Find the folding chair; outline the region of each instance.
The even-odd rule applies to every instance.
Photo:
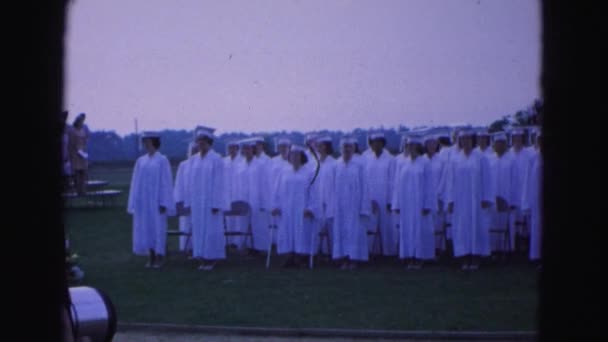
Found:
[[[376,215],[376,225],[367,231],[367,235],[370,236],[370,235],[374,236],[372,243],[372,249],[370,254],[374,254],[381,255],[383,254],[383,249],[381,235],[381,214],[379,205],[376,201],[372,201],[372,213],[376,212],[375,217]],[[378,246],[379,251],[380,252],[376,253],[376,246]]]
[[[249,239],[249,247],[253,249],[253,237],[251,221],[251,209],[250,205],[246,202],[242,201],[236,201],[231,203],[231,210],[223,212],[224,232],[225,237],[236,236],[245,236],[245,242]],[[245,232],[241,231],[231,230],[226,219],[229,217],[245,217],[247,222],[247,227]],[[226,239],[226,247],[228,247],[228,239]]]
[[[529,236],[528,225],[528,221],[526,215],[520,211],[519,214],[514,222],[515,234],[515,246],[516,251],[526,256],[526,249],[524,246],[526,243],[526,236]]]
[[[492,226],[489,231],[491,235],[493,234],[497,234],[502,237],[503,260],[507,259],[507,255],[511,252],[511,242],[510,219],[511,211],[507,208],[497,208],[497,214],[498,216],[493,225],[497,225],[496,227]],[[505,219],[504,220],[500,219],[502,215]],[[501,221],[504,224],[500,225]]]
[[[191,232],[185,232],[178,229],[167,229],[167,235],[168,237],[173,236],[186,236],[186,247],[191,241]],[[187,250],[186,250],[183,252],[187,254]],[[167,248],[167,254],[168,252],[168,246]],[[168,245],[168,240],[167,242],[167,247]]]

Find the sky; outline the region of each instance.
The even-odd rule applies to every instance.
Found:
[[[369,128],[466,123],[484,125],[529,106],[535,98],[540,98],[541,42],[540,2],[533,0],[136,0],[75,0],[70,4],[68,28],[65,39],[66,57],[64,106],[70,113],[70,121],[80,112],[86,112],[88,126],[93,130],[113,130],[122,135],[134,132],[136,118],[139,130],[192,129],[199,124],[217,128],[217,133],[230,132],[310,131],[324,129],[349,131],[358,127]]]

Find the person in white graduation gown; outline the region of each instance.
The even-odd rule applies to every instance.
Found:
[[[271,178],[272,174],[271,169],[271,162],[270,158],[265,152],[265,142],[263,137],[254,137],[255,144],[255,158],[258,165],[258,175],[259,179],[256,180],[261,190],[261,200],[259,210],[252,211],[252,226],[254,237],[254,250],[261,252],[266,251],[268,247],[268,243],[271,234],[269,229],[271,221],[270,211],[269,211],[271,196],[271,190],[274,182]]]
[[[266,211],[269,206],[265,203],[266,198],[270,192],[267,183],[267,176],[264,175],[261,166],[262,162],[253,154],[256,147],[256,141],[253,139],[246,139],[241,142],[241,149],[243,156],[243,161],[238,164],[235,175],[234,188],[235,200],[247,202],[251,208],[251,221],[254,246],[249,246],[249,252],[254,254],[254,251],[267,251],[270,235],[268,223],[264,226],[259,226],[260,218],[260,214],[267,215]]]
[[[193,229],[192,233],[193,257],[202,261],[199,270],[209,271],[213,269],[217,261],[226,257],[224,229],[222,212],[230,207],[225,189],[225,181],[224,162],[221,156],[211,148],[214,139],[210,132],[203,130],[198,132],[196,141],[200,151],[192,160],[187,184],[191,188],[190,195],[186,200],[184,206],[190,209]]]
[[[239,142],[235,141],[231,141],[226,144],[226,156],[223,158],[224,162],[224,172],[225,192],[227,196],[227,202],[230,204],[236,201],[236,184],[235,186],[237,168],[243,160],[243,158],[240,153]],[[242,217],[229,216],[225,218],[227,227],[232,231],[245,232],[247,223],[246,219]],[[240,249],[244,248],[244,241],[243,236],[227,236],[227,245],[233,248]]]
[[[439,211],[440,215],[444,221],[446,232],[446,243],[445,247],[447,252],[453,253],[453,244],[452,235],[453,231],[452,220],[452,213],[448,212],[447,207],[447,187],[448,172],[451,168],[455,157],[461,152],[459,145],[458,130],[443,130],[439,133],[441,136],[442,146],[439,153],[439,157],[443,165],[443,171],[438,185],[439,205]],[[450,132],[452,136],[450,139]]]
[[[276,149],[278,154],[270,159],[269,169],[270,175],[271,189],[274,189],[276,185],[274,184],[278,179],[278,177],[285,168],[291,168],[291,165],[289,161],[289,156],[290,148],[292,144],[288,138],[278,138],[276,144]]]
[[[276,149],[278,154],[270,159],[270,171],[271,175],[270,178],[276,180],[281,173],[284,168],[291,168],[291,164],[289,162],[289,150],[291,146],[291,141],[287,138],[277,138]]]
[[[483,156],[488,159],[488,166],[494,153],[493,149],[490,145],[490,137],[487,128],[476,128],[474,136],[474,150]],[[483,220],[483,224],[489,232],[491,230],[494,223],[496,216],[495,198],[492,198],[490,202],[491,203],[490,207],[482,211]],[[488,190],[492,193],[495,193],[495,182],[492,181],[493,177],[493,170],[490,165],[489,170],[490,174],[490,187],[492,187]],[[491,243],[490,245],[490,255],[491,253]]]
[[[291,140],[285,137],[281,137],[276,139],[275,148],[278,154],[270,159],[269,164],[269,178],[268,180],[271,192],[275,190],[277,186],[276,182],[277,182],[283,170],[287,168],[291,168],[291,165],[289,161],[289,153],[291,145]],[[273,239],[272,243],[275,245],[277,244],[277,234],[271,234]],[[273,223],[278,227],[280,223],[275,220],[271,217],[271,222]],[[271,202],[275,193],[270,194]]]
[[[399,150],[399,154],[395,156],[395,170],[394,174],[396,178],[400,170],[404,163],[409,162],[410,158],[408,138],[410,136],[407,134],[402,134],[400,142]],[[395,179],[393,182],[395,183]]]
[[[524,180],[531,166],[532,158],[532,154],[524,147],[524,130],[520,128],[516,128],[511,132],[512,146],[509,152],[512,155],[516,165],[516,170],[512,182],[513,191],[514,191],[513,197],[514,201],[511,205],[512,212],[510,221],[511,225],[511,229],[515,232],[516,236],[515,240],[518,241],[517,236],[523,239],[527,237],[529,233],[526,229],[525,225],[516,223],[520,222],[524,222],[526,218],[521,209],[522,204],[521,201],[524,195]]]
[[[374,205],[372,204],[372,215],[370,218],[370,225],[369,230],[374,231],[379,224],[381,235],[381,249],[373,250],[379,246],[373,246],[373,236],[369,237],[369,244],[370,251],[387,256],[392,256],[397,255],[397,247],[398,233],[393,224],[391,212],[391,203],[394,186],[395,168],[395,158],[385,149],[386,143],[386,139],[384,133],[380,132],[374,132],[369,135],[368,141],[371,152],[363,155],[365,166],[365,179],[370,200],[375,203],[377,211],[374,211]]]
[[[437,206],[435,192],[431,183],[431,168],[430,161],[424,154],[422,137],[411,137],[409,141],[410,161],[401,168],[396,178],[392,201],[393,209],[399,216],[399,258],[405,260],[408,264],[408,269],[420,269],[424,260],[429,260],[435,258],[435,250],[434,231],[431,213]]]
[[[317,146],[319,153],[319,172],[317,178],[319,195],[319,199],[321,207],[321,216],[318,220],[318,231],[326,230],[329,243],[321,245],[321,253],[331,253],[332,224],[331,220],[327,219],[328,206],[333,202],[335,181],[335,168],[337,162],[333,155],[334,151],[331,137],[327,136],[323,136],[318,138]],[[318,238],[318,234],[314,236]]]
[[[145,132],[142,136],[143,145],[147,153],[137,159],[134,169],[130,186],[127,210],[133,217],[133,252],[137,255],[148,255],[149,257],[146,267],[160,268],[162,266],[163,258],[166,253],[166,242],[167,216],[175,216],[175,205],[173,197],[173,181],[170,163],[167,158],[158,151],[160,147],[160,134],[153,132]]]
[[[187,159],[181,162],[178,167],[175,180],[174,193],[174,200],[176,204],[176,213],[179,217],[179,231],[190,234],[192,233],[192,224],[190,212],[186,211],[184,206],[184,202],[189,195],[191,189],[188,185],[188,177],[190,169],[190,166],[194,156],[198,153],[198,144],[188,144],[191,148],[187,157]],[[186,251],[189,255],[192,250],[192,239],[185,236],[179,236],[179,247],[180,251]]]
[[[439,198],[440,190],[439,186],[444,169],[444,164],[439,155],[439,137],[435,134],[431,133],[424,136],[425,151],[426,153],[424,157],[428,159],[430,166],[429,185],[431,200],[433,204],[431,208],[431,216],[434,232],[441,231],[443,230],[445,216],[439,210],[440,196]],[[446,247],[445,245],[446,241],[439,235],[435,236],[435,247],[437,252],[445,251]]]
[[[541,191],[542,187],[543,158],[542,157],[542,134],[538,131],[536,139],[537,152],[534,157],[531,167],[524,180],[524,189],[522,201],[522,209],[527,212],[530,218],[530,245],[529,258],[533,261],[541,260],[542,232]]]
[[[474,147],[488,157],[490,157],[495,154],[491,145],[490,134],[489,134],[487,129],[481,129],[477,131],[476,138],[477,145],[478,146]]]
[[[455,156],[448,171],[447,192],[448,211],[452,213],[454,256],[463,258],[462,270],[477,270],[480,264],[480,256],[490,256],[490,248],[489,231],[484,221],[485,211],[489,209],[495,196],[491,192],[491,177],[488,159],[477,151],[473,151],[473,132],[468,129],[459,134],[459,138],[463,151]]]
[[[277,254],[290,254],[283,267],[306,266],[305,256],[311,253],[314,224],[315,219],[320,217],[320,206],[319,206],[316,181],[313,185],[314,170],[303,166],[309,161],[305,154],[306,148],[293,145],[289,153],[290,167],[280,169],[272,200],[272,215],[277,219]]]
[[[354,137],[345,137],[341,142],[342,155],[336,164],[334,195],[332,202],[328,209],[328,217],[333,218],[332,259],[342,261],[340,269],[356,269],[358,263],[369,260],[367,230],[369,217],[371,213],[371,203],[365,183],[365,172],[363,163],[354,158],[355,141]]]
[[[493,135],[495,153],[489,159],[491,171],[492,181],[496,198],[495,205],[491,208],[492,214],[492,227],[499,228],[505,227],[509,223],[510,207],[516,201],[514,197],[515,194],[512,182],[516,172],[515,162],[512,155],[507,152],[508,148],[506,132],[498,132]],[[504,249],[505,243],[504,236],[497,234],[491,234],[491,252],[511,252]],[[515,231],[510,229],[510,245],[512,250],[515,243]]]

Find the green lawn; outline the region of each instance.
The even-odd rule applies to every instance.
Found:
[[[91,178],[110,180],[110,188],[122,189],[126,193],[120,198],[118,207],[103,209],[72,208],[66,211],[67,227],[70,233],[72,249],[80,255],[79,261],[85,273],[84,284],[106,291],[115,304],[120,322],[153,322],[216,325],[283,327],[356,328],[414,330],[535,330],[537,304],[537,273],[535,268],[521,262],[508,266],[488,266],[473,274],[463,274],[454,266],[446,264],[431,266],[419,271],[407,272],[394,261],[377,262],[355,271],[340,271],[325,263],[312,270],[284,270],[279,268],[280,258],[273,258],[271,271],[264,268],[265,257],[248,258],[233,254],[212,273],[196,271],[197,264],[176,253],[170,254],[162,270],[144,269],[146,258],[131,255],[131,219],[124,208],[131,170],[105,168],[91,171]],[[169,250],[176,251],[176,238],[170,238]],[[169,225],[177,227],[174,218]]]

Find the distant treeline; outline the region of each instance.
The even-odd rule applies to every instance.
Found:
[[[88,150],[91,162],[100,165],[106,164],[119,165],[132,165],[133,161],[143,153],[139,139],[133,134],[122,137],[112,131],[92,131],[88,145]],[[253,134],[233,133],[220,134],[214,141],[213,149],[224,156],[227,142],[254,136],[264,136],[266,141],[266,153],[271,156],[276,155],[275,144],[275,137],[287,137],[297,144],[304,144],[304,133],[282,131],[280,132],[258,132]],[[161,146],[160,151],[164,154],[174,163],[185,159],[188,145],[193,139],[193,130],[163,130],[161,134]],[[536,100],[531,106],[512,115],[505,116],[489,125],[490,131],[500,131],[509,126],[538,124],[542,116],[542,104],[541,100]],[[411,129],[402,125],[396,128],[387,129],[379,128],[373,130],[385,132],[387,143],[387,149],[393,153],[398,153],[402,133]],[[334,147],[336,151],[340,139],[346,132],[338,131],[323,130],[310,133],[332,136]],[[367,147],[366,137],[369,130],[360,128],[347,133],[353,134],[358,138],[359,145],[363,150]]]

